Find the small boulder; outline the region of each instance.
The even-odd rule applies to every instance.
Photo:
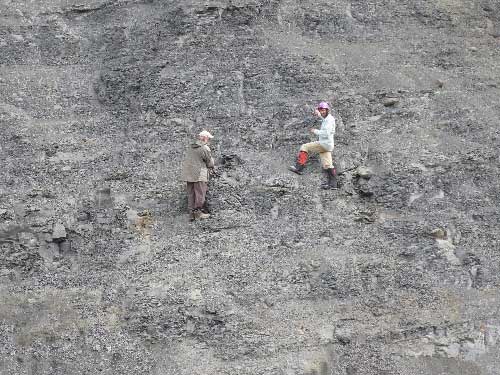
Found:
[[[390,107],[395,106],[398,102],[399,104],[399,99],[397,98],[391,97],[384,98],[383,103],[383,105],[386,107]]]
[[[335,331],[335,340],[342,345],[347,345],[351,343],[353,336],[353,331],[347,328],[337,328]]]
[[[430,232],[431,236],[437,239],[446,239],[447,237],[447,233],[445,229],[440,228],[436,228]]]
[[[366,166],[359,166],[356,170],[355,175],[359,177],[367,180],[371,178],[373,175],[373,170],[370,168]]]
[[[67,236],[66,229],[63,224],[59,223],[58,223],[54,225],[52,236],[52,241],[55,242],[61,242],[66,240]]]

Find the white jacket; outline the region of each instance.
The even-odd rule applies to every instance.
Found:
[[[333,151],[334,147],[334,138],[335,130],[336,126],[334,117],[330,113],[324,118],[322,120],[320,129],[314,129],[314,134],[319,135],[319,144],[328,151]]]

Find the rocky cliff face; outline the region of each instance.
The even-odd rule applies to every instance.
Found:
[[[0,4],[0,156],[0,374],[284,374],[288,375],[365,374],[496,374],[500,360],[500,233],[499,229],[500,3],[492,0],[311,1],[267,0],[213,1],[79,0],[35,2],[4,0]],[[185,144],[204,127],[216,136],[212,146],[220,171],[210,182],[211,219],[189,224],[183,185],[177,180]],[[337,121],[335,161],[342,174],[338,191],[319,190],[321,167],[313,158],[303,177],[287,172],[301,143],[309,141],[308,128],[316,125],[310,115],[312,106],[320,100],[331,101]]]

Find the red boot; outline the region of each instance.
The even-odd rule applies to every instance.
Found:
[[[298,155],[296,163],[294,166],[290,166],[289,169],[290,170],[298,174],[302,174],[306,163],[308,159],[308,153],[304,151],[300,151]]]

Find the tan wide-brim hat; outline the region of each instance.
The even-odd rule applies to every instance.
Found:
[[[201,137],[208,137],[210,139],[214,138],[213,135],[209,132],[205,130],[204,130],[199,133],[200,138]]]

